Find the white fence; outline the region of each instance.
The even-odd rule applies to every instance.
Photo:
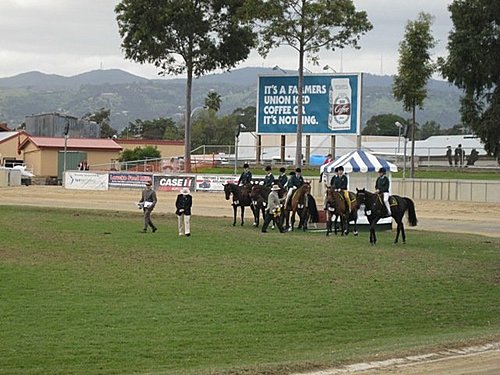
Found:
[[[465,201],[472,202],[500,203],[500,181],[466,180],[411,179],[399,179],[391,178],[391,190],[392,194],[404,196],[419,200]],[[323,197],[324,193],[324,188],[323,184],[319,182],[319,178],[306,178],[312,181],[312,192],[315,197]],[[361,188],[365,187],[368,190],[374,190],[370,180],[362,181],[360,186],[358,179],[351,178],[350,185],[350,189],[354,191],[356,187]]]

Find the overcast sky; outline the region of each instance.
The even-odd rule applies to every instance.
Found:
[[[157,78],[157,71],[153,65],[142,65],[124,59],[120,46],[121,41],[118,31],[114,9],[119,0],[0,0],[0,77],[7,77],[29,71],[39,71],[49,74],[69,76],[101,68],[107,69],[118,68],[148,78]],[[320,66],[313,66],[306,63],[306,67],[315,72],[322,72],[322,67],[328,65],[338,71],[349,72],[366,72],[376,74],[393,74],[397,73],[398,46],[404,35],[404,28],[408,20],[415,20],[421,10],[427,12],[435,17],[432,29],[434,37],[438,40],[438,46],[432,51],[434,57],[445,55],[448,34],[452,26],[447,6],[452,0],[354,0],[357,9],[367,11],[368,16],[373,25],[373,30],[361,38],[361,50],[345,49],[343,53],[327,51],[320,52]],[[284,69],[293,70],[298,68],[298,57],[294,50],[289,47],[283,47],[271,52],[265,61],[254,51],[246,61],[239,63],[238,67],[256,66],[261,67],[271,67],[278,65]]]

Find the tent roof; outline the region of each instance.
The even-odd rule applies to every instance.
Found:
[[[366,151],[358,150],[359,151],[354,151],[342,156],[339,158],[328,164],[321,166],[320,170],[321,172],[330,173],[334,172],[335,168],[339,166],[343,166],[346,173],[357,172],[367,173],[368,172],[377,172],[382,167],[391,172],[397,172],[397,166]]]

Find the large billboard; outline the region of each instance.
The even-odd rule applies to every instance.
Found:
[[[361,118],[361,74],[304,75],[303,100],[303,134],[359,134]],[[260,76],[258,89],[257,126],[257,134],[295,134],[297,125],[298,99],[298,76],[278,75],[280,76]]]

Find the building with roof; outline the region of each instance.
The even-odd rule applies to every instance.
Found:
[[[66,146],[66,152],[64,152],[65,148],[65,138],[42,137],[30,136],[21,143],[19,147],[23,154],[25,163],[37,177],[56,177],[61,180],[64,167],[64,160],[66,155],[66,170],[74,170],[78,169],[78,164],[83,161],[87,161],[91,169],[93,165],[112,165],[119,157],[122,147],[112,139],[100,139],[68,138]]]
[[[55,113],[45,113],[25,117],[26,131],[31,135],[41,137],[64,137],[67,128],[69,138],[100,138],[100,125],[94,122],[92,122],[72,116]]]
[[[29,135],[24,131],[0,131],[0,166],[10,167],[16,164],[23,164],[23,159],[22,152],[20,151],[19,146]]]

